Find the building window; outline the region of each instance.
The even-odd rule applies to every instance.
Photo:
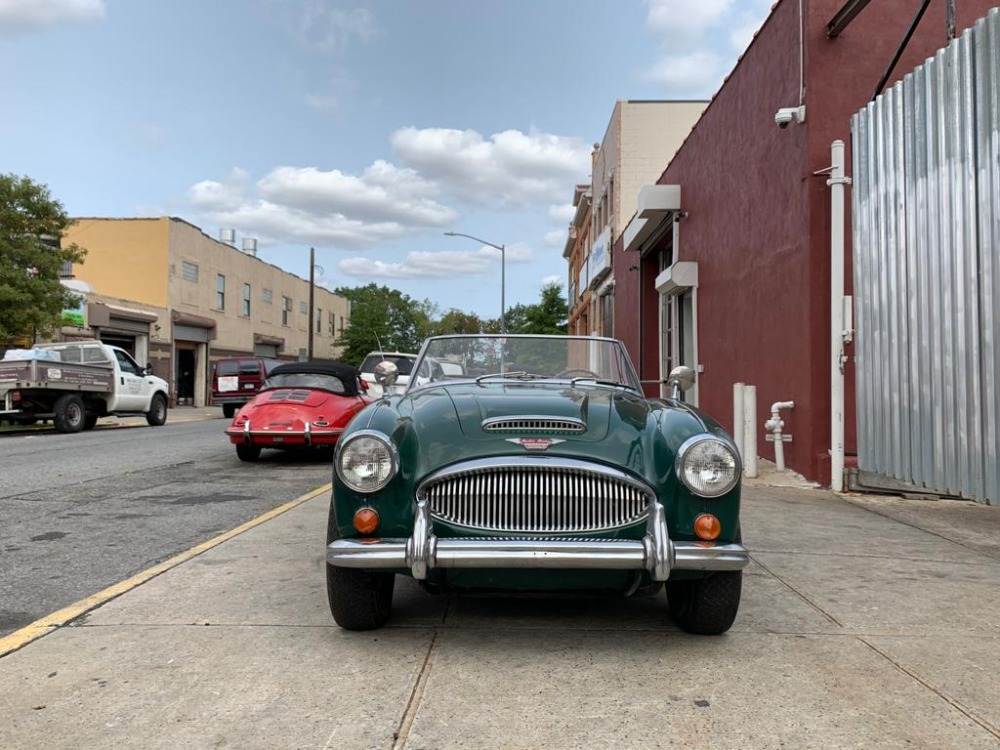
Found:
[[[322,333],[322,310],[317,308],[316,313],[316,333]]]
[[[184,281],[195,283],[199,282],[199,267],[197,264],[187,261],[182,261],[182,277]]]
[[[336,316],[331,311],[328,315],[328,335],[332,337],[335,335],[335,322]]]
[[[282,295],[282,326],[289,326],[289,314],[292,309],[292,302],[291,298]]]
[[[216,308],[219,310],[225,310],[225,276],[221,274],[217,274],[217,285]]]
[[[308,303],[305,301],[300,301],[300,313],[303,314],[308,314],[309,310],[308,309]]]
[[[272,305],[272,290],[268,289],[262,289],[262,304]]]
[[[343,335],[344,329],[344,318],[341,314],[341,316],[339,316],[339,331],[340,335]]]
[[[251,302],[251,297],[252,291],[250,283],[244,283],[243,288],[242,315],[249,317],[250,316]]]

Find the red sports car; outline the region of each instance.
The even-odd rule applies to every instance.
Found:
[[[263,448],[286,449],[301,449],[334,446],[351,418],[373,400],[368,394],[358,369],[341,363],[312,361],[282,364],[272,370],[257,395],[237,412],[226,434],[234,445],[241,461],[257,461]]]

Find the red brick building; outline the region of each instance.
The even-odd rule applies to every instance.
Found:
[[[651,396],[659,393],[656,384],[676,363],[694,366],[699,374],[695,402],[732,430],[734,382],[757,386],[759,455],[773,457],[773,448],[765,441],[763,424],[773,401],[794,401],[795,407],[784,414],[785,430],[795,438],[784,446],[786,465],[810,479],[830,484],[830,188],[826,183],[832,141],[845,141],[850,166],[850,117],[869,102],[921,4],[904,0],[874,0],[835,37],[828,36],[828,26],[846,0],[779,0],[764,25],[653,188],[640,196],[638,210],[613,249],[615,335],[625,341]],[[887,81],[889,87],[947,43],[945,0],[933,0]],[[845,447],[848,457],[856,449],[852,349],[846,349]],[[956,0],[956,28],[959,35],[996,3]],[[845,269],[846,294],[851,295],[849,194]],[[783,129],[775,123],[778,109],[799,112],[804,107],[804,122],[793,116]]]

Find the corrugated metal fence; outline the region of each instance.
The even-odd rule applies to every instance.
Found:
[[[1000,505],[1000,253],[1000,11],[993,9],[987,17],[853,117],[853,254],[856,333],[857,419],[860,468],[937,491]]]

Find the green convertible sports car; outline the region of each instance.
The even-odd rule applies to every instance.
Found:
[[[719,634],[732,626],[740,603],[742,571],[750,559],[740,535],[740,459],[734,443],[718,423],[679,399],[694,377],[687,367],[671,372],[672,399],[646,399],[624,346],[615,339],[573,336],[459,335],[430,338],[423,345],[415,369],[434,373],[428,382],[411,381],[402,392],[394,393],[394,365],[382,362],[376,373],[387,393],[357,414],[341,435],[336,451],[326,554],[329,603],[335,621],[344,628],[358,630],[382,627],[390,617],[395,575],[411,575],[432,591],[592,591],[650,595],[665,587],[671,616],[680,627],[692,633]]]

